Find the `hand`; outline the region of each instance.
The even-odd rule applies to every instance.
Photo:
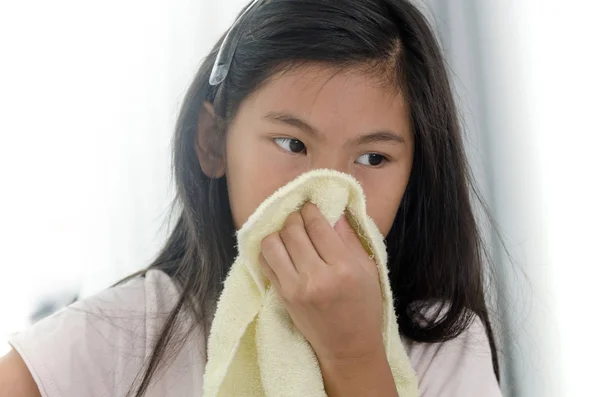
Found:
[[[358,362],[381,352],[383,348],[382,331],[382,300],[377,266],[369,257],[344,215],[333,229],[315,205],[307,203],[301,210],[290,215],[281,231],[267,236],[262,242],[260,260],[263,270],[281,298],[295,325],[310,343],[322,367],[347,363]]]

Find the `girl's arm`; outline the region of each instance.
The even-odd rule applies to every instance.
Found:
[[[398,396],[393,378],[383,346],[371,357],[365,357],[360,359],[342,362],[322,362],[320,363],[326,389],[328,396],[333,397],[344,396],[355,397],[369,396],[394,397]]]
[[[20,355],[16,351],[12,350],[5,356],[0,358],[0,397],[41,397],[39,390],[31,374]]]

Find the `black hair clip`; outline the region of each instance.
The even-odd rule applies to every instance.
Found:
[[[254,0],[235,21],[227,33],[221,44],[214,64],[210,75],[209,82],[210,86],[215,86],[224,81],[227,76],[240,39],[244,29],[242,29],[255,11],[257,9],[266,1],[264,0]]]

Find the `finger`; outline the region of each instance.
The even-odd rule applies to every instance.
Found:
[[[273,286],[278,292],[280,288],[280,283],[275,273],[266,260],[263,254],[261,253],[260,252],[259,258],[259,262],[263,271],[263,272]]]
[[[293,263],[299,273],[307,274],[315,271],[317,267],[325,265],[324,261],[320,257],[307,233],[303,219],[299,212],[293,212],[287,219],[280,233],[280,236]]]
[[[345,247],[355,255],[364,259],[371,259],[367,250],[357,232],[351,225],[348,219],[348,214],[343,215],[335,225],[334,229],[340,237]]]
[[[265,238],[261,243],[261,252],[265,260],[276,276],[280,285],[284,289],[295,284],[297,280],[298,274],[278,233],[273,233]]]
[[[311,203],[306,203],[302,208],[301,213],[309,239],[320,257],[328,264],[333,264],[339,260],[345,252],[345,247],[340,237],[331,226],[317,207]]]
[[[360,239],[357,233],[350,223],[345,213],[337,222],[334,226],[334,229],[341,239],[345,245],[349,248],[355,248],[357,245],[362,246]]]

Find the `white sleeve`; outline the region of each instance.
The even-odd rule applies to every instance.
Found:
[[[447,342],[430,344],[422,343],[416,343],[408,344],[407,349],[413,367],[417,373],[419,380],[420,397],[501,397],[501,391],[494,373],[490,346],[481,320],[477,317],[469,328],[456,338]]]
[[[23,359],[44,397],[116,396],[125,394],[141,367],[146,354],[146,324],[144,279],[139,278],[117,287],[105,291],[88,299],[78,302],[39,322],[24,332],[13,336],[9,342]]]

